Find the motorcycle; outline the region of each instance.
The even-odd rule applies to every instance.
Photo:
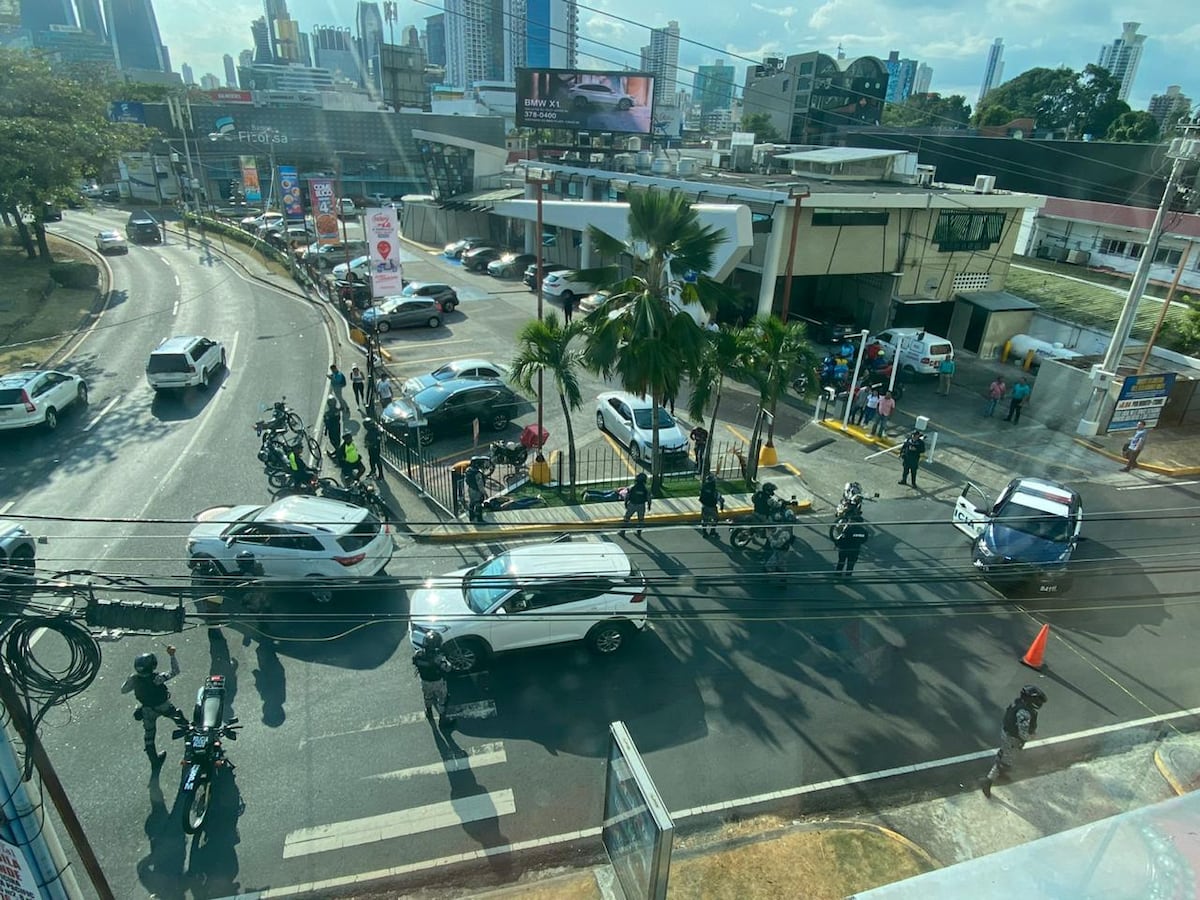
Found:
[[[184,738],[183,777],[181,787],[181,806],[184,832],[194,834],[202,828],[211,803],[216,776],[223,770],[232,771],[235,767],[226,757],[221,739],[236,740],[240,726],[236,717],[224,722],[225,681],[222,675],[210,675],[197,693],[191,724],[173,731],[172,738]]]
[[[739,549],[745,549],[756,543],[766,548],[769,544],[770,534],[775,530],[771,522],[753,521],[751,517],[732,527],[730,534],[730,541],[733,546]],[[798,499],[794,496],[786,500],[777,499],[771,514],[772,521],[785,510],[789,510],[794,514],[799,510],[800,506]]]
[[[860,483],[852,481],[845,484],[843,491],[835,512],[837,520],[843,520],[852,515],[861,515],[864,496]]]
[[[302,434],[305,430],[302,418],[286,405],[286,396],[272,404],[272,414],[270,420],[262,420],[255,423],[256,434],[261,436],[266,432],[284,433],[290,431]]]
[[[372,510],[386,521],[396,521],[396,516],[389,506],[380,496],[374,485],[360,481],[352,481],[344,486],[330,477],[314,477],[309,482],[283,489],[282,494],[308,494],[341,501]]]
[[[514,468],[523,466],[528,458],[529,448],[518,442],[497,440],[490,443],[490,456],[478,455],[471,457],[471,461],[474,466],[482,471],[485,476],[489,476],[494,472],[497,465],[506,465]]]

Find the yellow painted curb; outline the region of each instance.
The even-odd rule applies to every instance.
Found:
[[[1186,466],[1172,467],[1154,463],[1138,461],[1137,469],[1143,470],[1170,477],[1187,477],[1200,475],[1200,466]],[[1076,436],[1072,439],[1078,444],[1093,452],[1116,462],[1123,462],[1125,458],[1096,445],[1085,438]]]
[[[891,448],[899,445],[895,442],[888,439],[871,435],[858,426],[848,424],[844,429],[840,420],[823,419],[817,424],[839,434],[850,437],[860,442],[883,448]]]
[[[759,457],[759,466],[773,466],[778,464],[778,456],[777,449],[771,445],[764,445],[760,448]]]
[[[1189,789],[1181,783],[1160,755],[1159,749],[1156,748],[1154,755],[1154,762],[1156,767],[1174,793],[1178,796],[1190,793]]]

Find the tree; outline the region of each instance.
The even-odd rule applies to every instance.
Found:
[[[890,104],[885,108],[882,121],[884,125],[903,128],[938,127],[945,128],[963,128],[968,122],[972,112],[963,95],[952,95],[944,98],[938,93],[914,94],[901,104]]]
[[[695,369],[690,375],[691,393],[688,405],[688,414],[695,419],[702,419],[707,409],[710,413],[708,429],[709,439],[705,446],[705,454],[703,459],[698,460],[698,467],[701,473],[709,472],[716,418],[726,376],[743,377],[749,353],[743,335],[746,330],[723,328],[716,331],[707,331],[705,343]]]
[[[1087,64],[1080,78],[1079,104],[1075,133],[1081,136],[1089,134],[1099,138],[1106,134],[1115,121],[1132,110],[1120,97],[1120,80],[1113,77],[1108,70],[1093,64]]]
[[[744,342],[747,351],[746,372],[752,385],[758,390],[761,407],[773,413],[780,398],[786,394],[796,370],[809,371],[816,366],[816,354],[807,338],[806,329],[802,322],[793,321],[786,324],[773,315],[755,317],[748,326]],[[773,447],[774,419],[772,414],[765,446]]]
[[[98,173],[123,151],[142,146],[156,134],[140,126],[109,123],[107,116],[107,101],[104,85],[57,76],[43,57],[21,51],[0,49],[0,210],[16,219],[22,242],[30,259],[40,254],[47,262],[51,261],[41,217],[33,216],[37,251],[22,218],[22,211],[39,211],[45,202],[63,204],[84,177]]]
[[[695,370],[705,343],[705,333],[684,307],[697,303],[709,315],[716,307],[720,287],[703,273],[690,282],[684,276],[712,269],[716,248],[727,239],[723,230],[702,225],[690,202],[679,191],[633,190],[628,195],[628,239],[621,240],[592,225],[588,236],[603,259],[629,258],[633,274],[623,278],[615,265],[580,271],[581,279],[609,290],[610,296],[601,309],[589,316],[585,355],[588,366],[606,377],[616,377],[626,391],[652,399],[651,488],[661,495],[662,467],[659,438],[659,404],[664,397],[677,395],[684,374]]]
[[[977,119],[977,124],[982,127],[1000,126],[1005,125],[1017,118],[1011,110],[1005,106],[998,104],[988,106],[982,110]]]
[[[781,141],[782,137],[773,123],[769,114],[765,113],[750,113],[742,116],[741,122],[739,127],[742,132],[754,132],[756,143],[772,143]]]
[[[1077,86],[1079,74],[1067,67],[1053,69],[1038,67],[1026,71],[989,91],[976,108],[974,122],[979,123],[987,108],[1000,105],[1012,111],[1013,117],[1035,118],[1040,127],[1049,129],[1066,128],[1068,123],[1059,109],[1061,97]]]
[[[1146,111],[1132,111],[1123,114],[1115,121],[1110,126],[1105,136],[1105,140],[1117,142],[1130,142],[1151,143],[1157,141],[1159,134],[1158,122]]]

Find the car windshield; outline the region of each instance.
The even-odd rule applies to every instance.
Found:
[[[366,513],[361,521],[355,524],[350,532],[337,537],[337,544],[346,552],[355,552],[368,546],[380,532],[382,526],[379,520],[370,513]]]
[[[936,343],[930,345],[929,351],[930,355],[950,355],[952,352],[952,346],[948,343]]]
[[[420,391],[411,397],[412,401],[422,413],[427,413],[435,409],[440,405],[445,395],[443,391],[435,385]]]
[[[997,521],[1009,527],[1039,539],[1060,543],[1067,543],[1070,539],[1070,520],[1063,516],[1035,509],[1015,501],[1007,504],[996,517]]]
[[[652,410],[649,408],[640,408],[633,411],[636,426],[640,429],[649,430],[652,428]],[[658,424],[660,429],[673,427],[676,424],[674,420],[666,409],[659,407],[658,412]]]
[[[476,613],[485,613],[504,597],[513,587],[510,577],[508,554],[502,554],[485,562],[471,570],[464,579],[464,596],[469,607]]]

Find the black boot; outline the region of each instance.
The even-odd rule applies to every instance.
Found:
[[[155,748],[147,746],[145,750],[146,755],[150,762],[152,769],[156,770],[161,767],[165,760],[166,756],[166,751],[159,753],[156,752]]]
[[[992,778],[985,776],[980,781],[980,788],[986,799],[991,799],[992,793]]]

